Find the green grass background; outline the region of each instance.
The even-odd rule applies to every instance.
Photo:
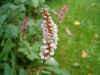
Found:
[[[50,0],[48,3],[52,9],[59,10],[65,5],[67,5],[69,7],[69,11],[67,12],[65,17],[64,18],[63,22],[60,24],[58,24],[59,33],[59,37],[58,48],[56,51],[56,53],[55,57],[62,67],[69,71],[71,74],[72,75],[88,75],[90,72],[93,75],[100,75],[100,0]],[[81,58],[82,52],[84,49],[88,54],[87,58],[83,59],[82,56]],[[66,32],[66,28],[68,27],[72,33],[72,36],[69,36]],[[74,23],[75,21],[79,21],[80,22],[80,26],[75,26]],[[52,13],[53,18],[57,24],[57,17],[53,14]]]

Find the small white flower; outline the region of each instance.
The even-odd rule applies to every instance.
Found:
[[[49,51],[48,50],[44,50],[44,53],[48,53]]]
[[[50,52],[50,56],[53,56],[54,54],[54,50]]]
[[[48,40],[49,43],[53,43],[55,41],[51,40]]]
[[[45,56],[41,56],[41,60],[42,58],[44,61]]]
[[[44,60],[47,60],[48,58],[48,56],[46,56],[45,55]]]
[[[44,18],[47,18],[47,16],[44,16]]]
[[[42,46],[41,48],[45,49],[49,47],[46,45]]]
[[[50,46],[52,48],[56,49],[57,48],[55,43],[51,43]]]

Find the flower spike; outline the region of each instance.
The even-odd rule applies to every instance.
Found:
[[[57,48],[57,43],[58,37],[57,33],[58,29],[57,31],[57,25],[55,24],[54,23],[51,17],[46,8],[42,8],[42,11],[44,19],[42,26],[41,24],[43,31],[43,46],[41,46],[40,51],[40,55],[42,60],[45,61],[51,58],[54,54],[55,53],[54,50],[55,49]]]

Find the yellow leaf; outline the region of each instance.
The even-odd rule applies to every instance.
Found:
[[[82,55],[82,58],[86,58],[88,56],[87,52],[83,50],[82,53],[81,57]]]
[[[75,21],[74,24],[75,26],[79,26],[80,24],[80,22],[79,21]]]
[[[92,73],[87,74],[90,75],[92,75]]]

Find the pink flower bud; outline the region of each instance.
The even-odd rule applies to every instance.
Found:
[[[20,33],[24,32],[24,31],[26,27],[27,22],[27,18],[24,18],[24,21],[21,27]]]

